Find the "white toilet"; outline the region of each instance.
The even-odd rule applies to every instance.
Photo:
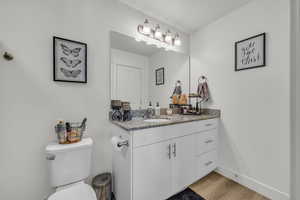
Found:
[[[84,181],[90,174],[91,159],[92,153],[92,148],[93,142],[91,138],[84,138],[78,143],[64,145],[56,143],[51,143],[46,147],[46,151],[49,168],[51,184],[56,189],[55,193],[50,196],[47,200],[97,200],[96,195],[94,191],[91,186],[85,183]]]

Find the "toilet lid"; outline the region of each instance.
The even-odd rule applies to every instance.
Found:
[[[96,195],[94,191],[91,186],[84,183],[81,183],[62,190],[56,192],[49,197],[48,200],[97,200]]]

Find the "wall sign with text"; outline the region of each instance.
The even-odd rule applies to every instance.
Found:
[[[235,71],[237,71],[254,68],[262,67],[266,66],[266,33],[262,33],[262,34],[257,35],[235,43]]]

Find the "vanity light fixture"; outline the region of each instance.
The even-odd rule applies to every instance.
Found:
[[[144,40],[149,45],[153,44],[159,47],[162,47],[166,49],[167,50],[171,50],[173,47],[182,45],[181,44],[180,36],[177,32],[175,36],[172,35],[172,34],[170,30],[169,30],[164,34],[163,34],[159,24],[158,23],[155,27],[151,26],[148,19],[145,19],[144,23],[137,26],[137,29],[138,33],[146,37]],[[142,40],[141,38],[136,39],[137,41],[141,41]],[[150,39],[152,40],[147,40],[148,37]]]

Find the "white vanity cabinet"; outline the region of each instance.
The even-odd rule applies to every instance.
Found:
[[[217,167],[218,125],[219,119],[213,119],[183,123],[166,126],[130,131],[126,131],[120,128],[114,127],[113,135],[129,139],[129,148],[120,152],[114,151],[113,162],[114,192],[117,200],[164,200],[173,195],[183,190],[191,184],[205,176]]]

